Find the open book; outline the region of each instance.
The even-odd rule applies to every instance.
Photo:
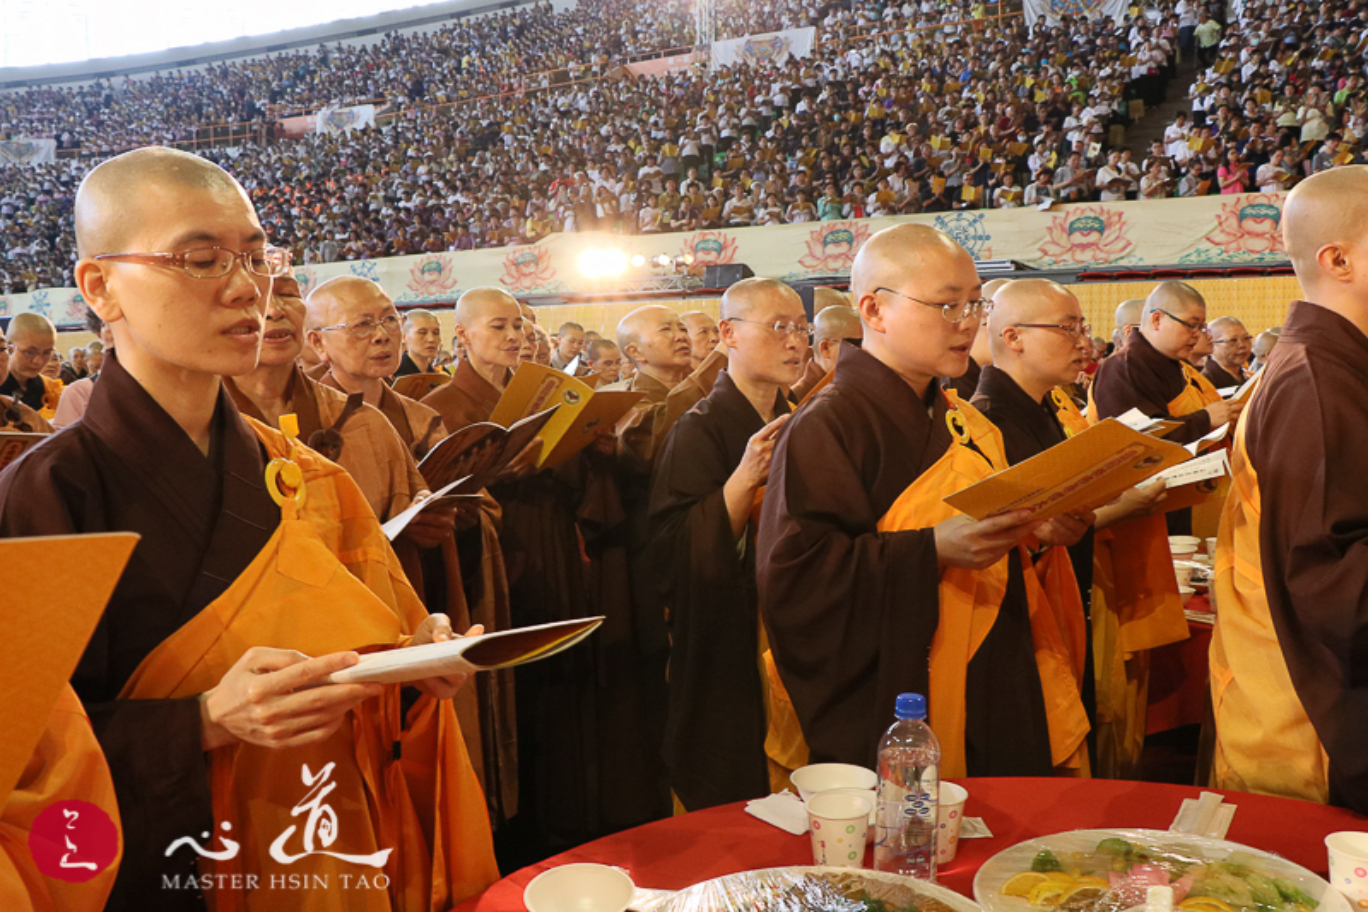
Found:
[[[382,525],[382,531],[391,542],[395,541],[415,518],[431,510],[444,508],[462,500],[480,500],[483,496],[478,490],[456,493],[457,489],[468,485],[470,477],[468,476],[457,480],[432,493],[427,497],[416,500],[406,509],[393,517]]]
[[[1112,501],[1123,492],[1167,468],[1192,458],[1184,447],[1129,428],[1115,419],[1107,419],[1034,457],[995,474],[944,499],[946,503],[977,520],[1021,509],[1034,510],[1033,520],[1047,520],[1078,509],[1096,507]]]
[[[1246,402],[1251,395],[1260,375],[1255,374],[1238,387],[1224,388],[1218,391],[1228,402]]]
[[[434,490],[448,490],[458,494],[474,493],[494,482],[502,471],[530,444],[552,419],[558,408],[554,406],[517,422],[507,428],[491,422],[476,423],[460,429],[437,444],[418,465],[419,471]]]
[[[397,378],[394,382],[392,389],[398,394],[413,399],[421,399],[437,388],[451,381],[451,376],[440,372],[412,374]]]
[[[549,367],[528,362],[520,365],[490,417],[492,423],[505,426],[543,409],[558,405],[556,415],[536,436],[543,440],[543,449],[538,466],[552,467],[570,458],[591,443],[603,427],[612,428],[645,394],[618,390],[596,390],[580,380]]]
[[[2,431],[0,435],[0,471],[31,447],[48,438],[49,434],[33,432]]]
[[[599,627],[605,618],[601,616],[516,629],[363,655],[357,665],[329,676],[332,683],[374,682],[379,683],[402,683],[434,677],[514,667],[554,655],[579,643]]]

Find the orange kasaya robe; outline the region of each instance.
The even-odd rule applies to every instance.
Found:
[[[1329,799],[1328,757],[1294,687],[1273,622],[1264,584],[1260,532],[1262,510],[1258,476],[1248,459],[1245,441],[1246,422],[1237,426],[1232,456],[1232,491],[1226,502],[1218,540],[1214,591],[1219,609],[1210,651],[1211,696],[1216,727],[1213,785],[1218,788],[1261,793],[1326,803]]]
[[[1189,413],[1221,401],[1222,397],[1208,377],[1186,362],[1181,362],[1187,384],[1183,395],[1170,404],[1170,412],[1176,415]],[[1230,488],[1229,478],[1222,478],[1215,492],[1192,507],[1192,535],[1204,538],[1216,537],[1220,523],[1223,507]],[[1175,405],[1182,411],[1174,411]]]
[[[443,912],[498,879],[485,800],[471,766],[451,702],[421,696],[404,714],[399,685],[386,685],[383,695],[354,708],[339,731],[325,742],[281,751],[237,743],[209,754],[216,837],[229,836],[241,849],[229,860],[200,859],[200,874],[257,876],[257,889],[204,891],[212,910],[364,910],[368,912]],[[303,503],[286,502],[281,524],[264,549],[224,593],[149,654],[125,686],[121,699],[173,699],[209,691],[252,646],[292,649],[314,656],[345,650],[402,647],[426,614],[358,487],[342,469],[252,419],[247,419],[271,456],[294,458],[305,475]],[[325,877],[328,889],[271,890],[273,877]],[[369,858],[367,862],[334,858],[324,851]]]
[[[43,407],[38,411],[42,418],[49,422],[55,417],[56,410],[63,392],[65,385],[60,379],[52,379],[45,377],[41,377],[45,390],[43,401]]]
[[[1107,778],[1131,778],[1136,775],[1146,733],[1150,649],[1187,639],[1189,632],[1172,564],[1165,515],[1161,513],[1132,519],[1096,533],[1092,601],[1093,649],[1097,707],[1096,714],[1097,776]],[[1189,383],[1168,406],[1170,415],[1186,415],[1205,406],[1196,387]],[[1096,407],[1090,390],[1087,423],[1095,424]]]
[[[37,867],[27,841],[36,817],[59,801],[78,800],[92,803],[105,811],[118,828],[120,819],[110,771],[84,710],[73,689],[66,684],[58,698],[46,728],[16,786],[0,812],[0,908],[10,912],[101,912],[112,889],[122,853],[122,832],[118,854],[112,863],[85,882],[71,882],[45,876]]]
[[[1053,765],[1062,773],[1086,772],[1087,760],[1085,738],[1090,726],[1080,697],[1084,662],[1085,624],[1081,600],[1066,549],[1053,547],[1040,562],[1033,565],[1025,543],[1018,546],[1024,571],[1035,656],[1043,691]],[[965,744],[966,705],[965,687],[968,664],[994,624],[1008,584],[1009,562],[1006,556],[991,567],[978,571],[952,567],[942,570],[939,587],[940,621],[931,645],[929,710],[930,722],[942,745],[941,775],[947,779],[966,775]],[[1008,467],[1001,434],[984,416],[950,390],[944,390],[953,418],[952,430],[958,441],[902,494],[879,523],[880,532],[928,528],[957,514],[942,498]]]

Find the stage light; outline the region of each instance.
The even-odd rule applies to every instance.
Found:
[[[584,277],[592,279],[616,277],[625,272],[628,266],[628,258],[625,252],[619,249],[605,248],[597,248],[584,251],[577,259],[577,268]]]
[[[631,257],[630,263],[633,268],[639,269],[645,266],[647,261],[646,257],[642,254],[638,253]]]
[[[668,254],[661,254],[652,261],[657,265],[663,267],[667,267],[672,265],[674,261]]]

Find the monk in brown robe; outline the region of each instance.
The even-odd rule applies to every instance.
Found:
[[[721,338],[729,360],[707,399],[682,416],[668,437],[655,467],[650,516],[651,560],[670,623],[669,709],[664,748],[672,787],[685,809],[693,810],[770,794],[764,742],[768,731],[760,666],[759,615],[754,580],[754,503],[766,480],[775,436],[791,408],[781,390],[793,383],[800,372],[803,345],[798,332],[775,332],[774,325],[801,326],[806,322],[801,299],[790,287],[775,279],[751,278],[732,285],[722,297]]]
[[[997,292],[988,325],[993,348],[993,362],[983,369],[973,404],[1002,431],[1007,460],[1013,464],[1027,460],[1062,442],[1088,426],[1065,391],[1085,363],[1091,342],[1078,298],[1061,285],[1046,279],[1015,280]],[[1068,550],[1086,617],[1081,640],[1072,644],[1071,662],[1079,677],[1081,695],[1091,718],[1096,717],[1091,601],[1094,566],[1094,536],[1092,530]],[[1150,510],[1165,497],[1165,488],[1161,483],[1129,490],[1115,503],[1096,507],[1096,528],[1105,529]]]
[[[35,410],[24,402],[21,396],[12,396],[0,395],[0,430],[39,433],[52,433],[53,426]],[[10,352],[11,345],[8,341],[3,330],[0,330],[0,386],[5,385],[8,380],[13,356]]]
[[[826,306],[817,311],[813,325],[812,357],[804,369],[804,374],[791,390],[794,396],[800,403],[827,376],[835,369],[842,341],[858,341],[863,337],[858,311],[843,302]]]
[[[362,393],[365,403],[380,409],[418,459],[452,430],[444,427],[436,411],[391,390],[385,380],[393,374],[399,360],[400,317],[390,297],[377,282],[356,276],[342,276],[326,281],[309,292],[307,303],[308,342],[330,368],[317,382],[346,394]]]
[[[1144,299],[1127,299],[1117,306],[1114,315],[1115,326],[1112,339],[1114,346],[1114,353],[1119,352],[1125,348],[1130,338],[1131,331],[1140,325],[1145,303]]]
[[[11,319],[8,331],[8,341],[13,350],[10,354],[8,376],[0,385],[0,395],[18,400],[48,421],[53,418],[64,386],[60,380],[43,376],[42,371],[51,361],[57,342],[56,329],[47,317],[33,312],[22,312]]]
[[[691,311],[680,315],[680,319],[689,335],[690,345],[690,372],[697,369],[703,362],[718,346],[720,337],[718,324],[710,315],[702,311]]]
[[[1251,373],[1259,373],[1266,364],[1271,353],[1279,340],[1279,335],[1272,331],[1263,331],[1256,336],[1252,345],[1252,352]]]
[[[1362,673],[1368,601],[1368,497],[1359,463],[1368,421],[1368,387],[1362,366],[1368,362],[1368,286],[1365,256],[1368,249],[1368,167],[1337,168],[1314,175],[1294,188],[1284,203],[1282,227],[1285,246],[1307,300],[1294,302],[1237,431],[1232,466],[1234,479],[1218,541],[1215,590],[1219,611],[1211,650],[1212,696],[1216,725],[1215,785],[1331,803],[1368,813],[1368,686]]]
[[[671,309],[662,305],[647,305],[631,312],[622,318],[617,327],[617,343],[625,358],[637,368],[631,380],[620,382],[613,387],[644,393],[644,399],[617,424],[621,456],[648,476],[655,455],[669,429],[667,398],[671,390],[691,373],[692,348],[688,332],[678,315]]]
[[[88,173],[76,197],[77,282],[86,301],[112,328],[118,355],[108,355],[84,418],[0,474],[0,535],[32,535],[131,530],[142,537],[73,678],[113,773],[125,837],[124,855],[109,910],[202,909],[212,889],[218,908],[279,908],[270,874],[316,875],[337,886],[343,873],[386,874],[389,886],[363,892],[355,908],[420,910],[461,901],[496,879],[486,809],[448,701],[462,680],[434,677],[406,695],[396,685],[330,684],[328,676],[358,662],[357,650],[439,641],[452,635],[446,618],[423,611],[358,488],[339,468],[238,412],[219,378],[249,373],[256,365],[272,277],[288,271],[288,254],[269,247],[246,191],[221,168],[186,152],[147,147],[109,160]],[[367,859],[366,866],[303,849],[290,812],[326,777],[332,787],[328,848]]]
[[[1201,370],[1218,391],[1242,385],[1250,375],[1247,367],[1252,349],[1252,338],[1241,321],[1233,317],[1220,317],[1210,323],[1211,340],[1214,351]]]
[[[1068,591],[1044,592],[1021,545],[1069,544],[1087,530],[1077,519],[1032,522],[1027,510],[975,522],[943,505],[944,496],[1005,466],[1000,434],[977,411],[937,384],[937,379],[963,375],[980,320],[982,287],[971,256],[948,236],[927,226],[907,224],[883,230],[864,243],[852,266],[851,287],[864,327],[863,347],[843,346],[833,379],[786,423],[774,452],[758,537],[757,568],[760,603],[777,670],[798,715],[813,760],[871,764],[899,692],[928,693],[931,723],[942,741],[944,775],[1045,775],[1079,753],[1088,727],[1071,671],[1053,664],[1045,684],[1037,657],[1053,662],[1055,646],[1034,646],[1037,614],[1045,637],[1057,614],[1052,599]]]
[[[436,316],[428,310],[409,310],[403,317],[403,335],[404,353],[394,376],[399,377],[415,374],[436,372],[440,369],[435,363],[441,348],[441,329]]]
[[[622,357],[621,352],[616,343],[605,339],[597,339],[588,343],[585,350],[586,363],[595,386],[605,386],[618,382]]]

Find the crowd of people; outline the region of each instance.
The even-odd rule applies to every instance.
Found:
[[[4,95],[10,132],[34,133],[70,114],[86,135],[60,128],[63,143],[131,143],[184,138],[183,130],[230,115],[263,117],[277,105],[313,106],[368,97],[383,99],[395,116],[388,126],[203,150],[202,154],[236,173],[250,192],[275,242],[290,248],[298,264],[527,244],[557,232],[590,230],[644,234],[1061,202],[1163,198],[1287,189],[1306,174],[1362,159],[1358,148],[1367,126],[1359,2],[1312,7],[1249,3],[1232,13],[1191,0],[1147,6],[1122,23],[1065,19],[1058,26],[990,16],[969,0],[911,2],[719,4],[718,37],[809,24],[820,32],[814,55],[773,65],[686,69],[638,79],[613,74],[615,60],[691,43],[691,14],[684,4],[590,0],[559,14],[542,4],[411,33],[394,33],[372,46],[333,45],[112,85],[36,89]],[[9,240],[0,271],[0,291],[71,286],[70,204],[85,164],[63,159],[58,164],[0,171],[0,225]],[[1140,110],[1163,102],[1181,55],[1200,60],[1191,118],[1183,113],[1147,151],[1125,146],[1125,129]]]

